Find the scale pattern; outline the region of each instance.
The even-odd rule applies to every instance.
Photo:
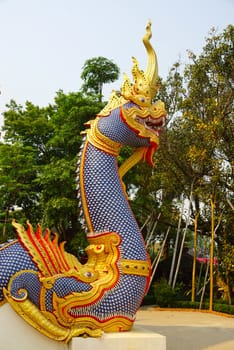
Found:
[[[86,157],[84,170],[85,188],[87,202],[90,216],[94,232],[109,231],[117,232],[124,238],[121,245],[124,257],[128,259],[136,259],[141,260],[146,259],[146,253],[141,234],[130,207],[126,199],[120,179],[117,170],[116,158],[97,149],[89,144],[86,151]],[[91,175],[95,173],[95,177]]]
[[[24,249],[19,242],[15,241],[1,247],[0,252],[0,303],[4,300],[3,291],[3,287],[7,286],[10,279],[16,272],[23,270],[30,270],[37,271],[37,267],[32,261],[30,256],[26,253]]]
[[[93,235],[103,232],[116,232],[121,236],[122,240],[120,245],[121,259],[138,260],[148,260],[145,244],[138,226],[127,199],[122,181],[119,175],[118,168],[118,160],[116,155],[111,154],[100,148],[96,147],[85,137],[81,147],[80,158],[77,164],[77,171],[78,193],[81,221],[87,231],[91,230]],[[136,311],[140,305],[146,290],[147,281],[146,277],[121,274],[117,286],[111,290],[106,292],[96,304],[84,308],[86,309],[78,308],[73,311],[77,317],[83,315],[84,311],[91,316],[104,320],[110,317],[119,316],[127,317],[133,321]],[[149,146],[149,140],[141,138],[122,121],[120,115],[120,109],[118,108],[111,112],[109,116],[98,119],[98,130],[112,141],[134,147],[145,147]],[[80,190],[83,185],[84,198],[83,199]],[[130,108],[134,104],[128,103],[125,107]],[[91,222],[91,227],[87,227],[87,222]],[[84,207],[86,215],[84,215]]]
[[[98,123],[98,127],[101,133],[109,138],[114,141],[119,142],[124,145],[128,145],[132,147],[136,147],[149,146],[149,142],[148,139],[141,138],[134,132],[121,120],[120,116],[121,112],[119,107],[118,109],[114,109],[108,117],[100,118]],[[124,105],[124,109],[128,109],[132,107],[138,107],[132,103],[128,103]]]

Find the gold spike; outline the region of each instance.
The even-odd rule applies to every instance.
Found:
[[[132,73],[133,78],[134,82],[132,84],[127,74],[124,74],[123,81],[121,88],[121,97],[115,92],[112,93],[110,100],[106,107],[97,115],[102,116],[109,115],[112,110],[124,104],[129,101],[136,103],[139,107],[150,107],[153,99],[159,87],[157,83],[158,81],[158,67],[156,54],[150,42],[152,36],[151,27],[151,23],[149,20],[146,27],[146,32],[143,38],[143,43],[146,49],[148,56],[148,60],[147,67],[145,72],[139,68],[138,62],[136,58],[132,57],[133,62]]]
[[[145,72],[145,76],[146,76],[150,84],[151,90],[151,98],[153,99],[158,89],[157,83],[158,79],[158,66],[157,57],[155,52],[150,42],[150,40],[152,36],[151,28],[151,24],[150,20],[149,20],[146,27],[146,32],[143,38],[143,42],[148,54],[148,60],[147,67]]]

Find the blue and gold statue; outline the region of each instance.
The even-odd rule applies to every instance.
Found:
[[[0,303],[8,302],[21,317],[40,332],[55,340],[67,342],[74,336],[85,334],[92,336],[100,336],[103,332],[117,332],[130,330],[134,322],[135,316],[149,285],[151,267],[142,236],[128,202],[122,178],[127,171],[140,160],[145,160],[152,164],[152,157],[158,146],[160,129],[165,121],[164,104],[160,101],[153,104],[152,101],[158,89],[158,71],[156,54],[150,43],[152,25],[148,22],[143,42],[148,54],[148,64],[145,72],[140,70],[137,60],[133,57],[133,84],[125,74],[120,94],[113,92],[109,102],[96,118],[88,123],[79,155],[77,170],[78,198],[82,225],[86,231],[89,244],[86,250],[88,257],[87,263],[82,265],[76,257],[66,252],[63,244],[58,245],[58,237],[47,230],[44,235],[39,225],[35,234],[29,222],[26,231],[20,223],[12,222],[18,234],[18,239],[3,246],[0,250]],[[118,163],[118,155],[123,144],[135,148],[133,155],[119,168]]]

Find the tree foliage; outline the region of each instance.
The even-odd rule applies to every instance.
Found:
[[[220,35],[212,28],[199,57],[189,51],[190,63],[186,65],[183,72],[179,62],[175,63],[170,72],[166,81],[161,81],[161,88],[157,97],[164,101],[168,112],[168,122],[160,137],[160,146],[155,158],[155,167],[151,171],[143,165],[138,165],[137,171],[133,171],[126,178],[128,182],[128,188],[136,188],[132,206],[139,221],[143,224],[151,213],[153,222],[161,214],[155,233],[152,237],[152,243],[156,239],[162,239],[166,232],[168,226],[171,226],[169,241],[173,243],[183,201],[189,202],[191,197],[190,206],[182,217],[182,229],[189,213],[189,232],[194,231],[193,222],[197,213],[200,212],[198,223],[198,232],[200,236],[211,237],[211,212],[210,201],[213,197],[215,204],[215,253],[228,275],[224,274],[223,279],[234,285],[234,274],[230,267],[234,263],[231,254],[227,254],[234,242],[233,237],[234,220],[233,211],[227,200],[234,204],[233,171],[233,163],[234,146],[233,137],[234,131],[233,108],[234,67],[233,63],[234,51],[234,26],[228,26]],[[145,226],[146,231],[152,230],[152,223]]]
[[[82,91],[86,94],[96,94],[98,97],[101,103],[103,95],[102,97],[103,84],[113,82],[119,78],[119,69],[117,65],[113,61],[101,56],[86,60],[84,64],[82,73],[81,77],[84,81],[82,87]]]
[[[89,97],[84,97],[82,92],[65,94],[60,90],[55,97],[54,104],[44,108],[39,107],[27,102],[24,108],[13,101],[7,106],[7,110],[4,114],[4,124],[5,142],[0,145],[0,196],[1,227],[2,231],[7,232],[12,236],[12,232],[10,220],[11,216],[18,219],[23,223],[28,219],[35,225],[39,222],[44,225],[55,229],[61,234],[61,239],[71,240],[79,230],[78,215],[76,195],[75,175],[77,156],[81,142],[80,132],[85,128],[84,123],[95,117],[103,105],[98,103],[96,99]],[[6,224],[6,216],[9,220],[7,230],[4,228]]]

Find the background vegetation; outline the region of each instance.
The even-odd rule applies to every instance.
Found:
[[[233,186],[234,146],[233,140],[234,130],[233,102],[234,76],[234,27],[230,25],[221,34],[212,29],[199,56],[189,51],[189,63],[183,68],[179,61],[173,65],[166,80],[161,82],[161,88],[156,98],[165,101],[168,117],[168,123],[161,134],[160,147],[155,157],[155,166],[152,170],[147,164],[139,164],[125,176],[126,187],[131,198],[131,205],[146,240],[149,252],[156,267],[163,260],[172,258],[167,268],[167,281],[174,294],[178,289],[178,283],[185,282],[180,278],[181,268],[176,273],[176,265],[172,262],[179,261],[184,247],[209,261],[213,213],[214,237],[214,255],[219,261],[214,270],[217,295],[232,303],[234,280],[234,190]],[[79,91],[66,94],[61,90],[57,92],[53,104],[43,107],[39,107],[28,101],[23,107],[12,100],[6,107],[4,114],[3,141],[0,145],[0,242],[16,237],[11,225],[13,217],[24,224],[28,219],[35,226],[38,222],[55,230],[60,234],[61,240],[67,240],[69,250],[75,254],[85,245],[85,239],[79,224],[77,208],[75,174],[77,156],[81,142],[80,132],[85,128],[84,123],[93,118],[105,104],[102,100],[102,85],[118,78],[119,68],[111,61],[102,57],[85,61],[82,76],[84,83]],[[196,274],[196,291],[199,296],[199,286],[205,285],[210,277]],[[191,297],[192,275],[190,281],[179,288],[182,294]],[[124,149],[120,157],[120,163],[129,155],[130,149]],[[196,236],[194,241],[194,223],[196,223]],[[110,74],[106,75],[100,74],[107,69]],[[160,283],[165,290],[165,284],[163,279]],[[215,205],[212,213],[211,202]]]

